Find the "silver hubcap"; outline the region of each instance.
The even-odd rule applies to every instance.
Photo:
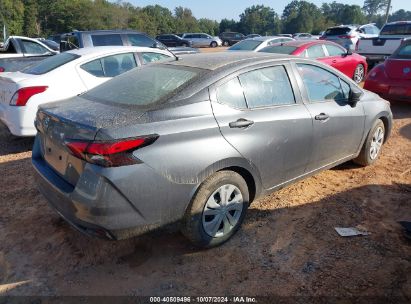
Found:
[[[376,131],[374,132],[371,143],[370,152],[370,157],[372,160],[376,159],[380,151],[381,147],[383,143],[384,136],[384,132],[382,128],[383,127],[378,127]]]
[[[356,83],[360,83],[363,79],[364,75],[364,67],[362,65],[358,65],[355,70],[354,76],[354,80]]]
[[[218,188],[208,199],[203,211],[202,218],[202,222],[204,230],[209,236],[218,238],[223,236],[230,232],[235,227],[239,220],[243,209],[243,198],[239,188],[231,184],[227,184]]]

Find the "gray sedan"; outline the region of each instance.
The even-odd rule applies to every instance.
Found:
[[[113,239],[127,238],[177,222],[186,236],[197,245],[207,247],[219,245],[229,239],[239,228],[250,203],[259,197],[302,179],[352,159],[359,165],[371,165],[376,161],[391,130],[392,118],[389,103],[372,93],[359,88],[353,81],[334,69],[318,62],[292,56],[245,52],[224,53],[189,55],[176,61],[150,65],[127,72],[80,96],[40,108],[37,114],[36,125],[38,132],[34,144],[32,160],[37,176],[36,180],[40,190],[57,212],[76,228],[88,234]]]

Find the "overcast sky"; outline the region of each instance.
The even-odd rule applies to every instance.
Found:
[[[244,0],[125,0],[136,6],[142,6],[159,4],[160,5],[169,8],[172,12],[176,6],[181,6],[190,8],[196,18],[205,18],[214,19],[219,21],[224,18],[239,20],[239,15],[248,7],[259,4],[272,7],[280,16],[284,8],[292,0],[276,0],[266,1]],[[392,0],[392,11],[402,9],[411,11],[411,0]],[[339,3],[360,5],[362,8],[364,1],[362,0],[337,0]],[[320,7],[325,2],[331,2],[333,1],[311,0],[307,1],[314,3]]]

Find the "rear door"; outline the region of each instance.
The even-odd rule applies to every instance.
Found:
[[[335,74],[321,67],[307,63],[298,63],[296,67],[301,78],[299,82],[305,98],[308,110],[313,118],[313,152],[311,160],[307,169],[310,171],[320,168],[352,155],[356,153],[360,146],[363,135],[364,129],[365,116],[362,104],[358,103],[356,107],[351,107],[347,102],[350,89],[350,85]]]
[[[352,78],[356,67],[356,63],[352,59],[351,55],[346,55],[346,50],[338,46],[333,45],[329,44],[324,45],[327,55],[326,53],[327,57],[318,59],[321,61],[332,66],[342,72],[349,77]]]
[[[222,80],[212,87],[210,92],[214,114],[224,138],[259,170],[264,187],[268,189],[301,175],[305,172],[312,148],[312,120],[308,111],[302,102],[299,93],[295,92],[296,84],[288,64],[278,64],[274,65],[255,67],[251,70],[245,70]]]

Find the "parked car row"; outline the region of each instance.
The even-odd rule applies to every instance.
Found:
[[[299,40],[282,36],[245,38],[232,46],[226,52],[175,56],[155,40],[149,41],[135,33],[106,31],[105,33],[75,32],[61,44],[73,49],[48,58],[21,71],[0,75],[0,118],[16,136],[36,136],[32,156],[38,187],[50,204],[63,218],[77,229],[87,234],[114,240],[128,238],[172,224],[177,224],[188,239],[198,246],[209,247],[220,245],[232,237],[240,227],[250,203],[257,198],[321,171],[350,160],[364,166],[374,164],[392,129],[392,115],[389,104],[379,96],[358,86],[359,76],[366,74],[367,66],[364,58],[329,41]],[[187,33],[181,36],[195,47],[194,34]],[[138,41],[148,45],[139,47],[129,46]],[[408,48],[399,52],[397,56],[407,56]],[[217,38],[206,37],[210,46]],[[358,65],[363,67],[362,74],[358,72]]]

